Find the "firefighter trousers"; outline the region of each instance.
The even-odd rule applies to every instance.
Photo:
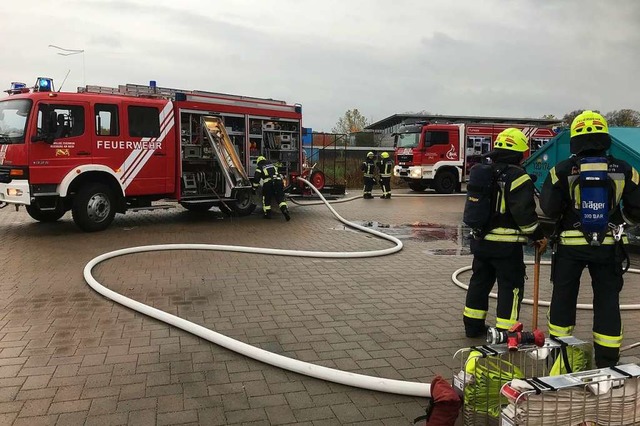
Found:
[[[373,177],[364,176],[364,185],[363,196],[366,198],[371,198],[372,196],[372,191],[374,184],[375,181]]]
[[[271,216],[271,206],[274,198],[278,204],[279,208],[284,212],[287,208],[287,204],[284,200],[284,188],[282,180],[278,179],[272,179],[271,181],[267,182],[263,185],[262,191],[263,199],[263,211],[265,216]]]
[[[603,245],[598,247],[584,246],[571,246],[559,245],[554,262],[553,290],[549,314],[549,330],[551,335],[558,336],[572,335],[576,320],[576,308],[582,272],[587,266],[591,278],[593,294],[593,336],[595,361],[598,368],[615,366],[619,358],[619,351],[622,341],[622,326],[619,303],[619,294],[623,286],[622,259],[615,245]]]
[[[382,177],[381,175],[380,180],[380,184],[382,191],[383,195],[382,193],[383,198],[389,198],[391,197],[391,193],[390,182],[391,178],[390,176]]]
[[[489,295],[497,279],[498,289],[498,294],[496,316],[496,327],[502,329],[508,329],[517,322],[524,291],[525,269],[522,246],[518,244],[501,244],[508,248],[499,257],[485,254],[474,254],[472,269],[473,273],[468,288],[463,318],[467,337],[478,337],[486,334],[485,320],[488,312]]]

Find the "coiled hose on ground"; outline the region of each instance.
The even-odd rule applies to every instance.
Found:
[[[367,228],[346,220],[337,213],[320,193],[307,180],[301,179],[317,193],[337,219],[347,226],[395,243],[394,247],[364,252],[332,252],[287,250],[226,245],[190,244],[168,244],[141,246],[122,249],[100,255],[88,262],[84,268],[84,280],[97,292],[109,299],[126,307],[186,331],[220,346],[265,363],[294,372],[337,383],[365,389],[409,396],[430,397],[430,384],[374,377],[325,367],[279,355],[241,342],[189,321],[139,302],[106,288],[93,277],[92,271],[95,266],[109,259],[135,253],[172,250],[193,250],[226,251],[257,254],[323,258],[360,258],[382,256],[400,251],[404,244],[398,239],[375,230]]]
[[[83,271],[84,279],[96,292],[113,301],[145,315],[174,326],[216,344],[238,353],[262,362],[297,373],[324,380],[359,388],[395,394],[419,397],[431,397],[430,384],[374,377],[325,367],[283,356],[249,345],[168,313],[134,300],[107,288],[98,282],[92,275],[93,268],[106,260],[130,254],[155,251],[187,250],[227,251],[244,253],[321,258],[360,258],[382,256],[400,251],[404,244],[397,238],[346,220],[336,212],[318,190],[308,180],[297,178],[304,182],[321,198],[322,202],[297,203],[301,205],[325,204],[339,221],[347,226],[392,242],[396,245],[390,248],[363,252],[337,252],[303,251],[227,245],[192,244],[168,244],[139,246],[112,251],[96,257],[86,264]],[[467,266],[454,272],[451,279],[458,285],[465,288],[457,279],[458,274],[471,268]],[[398,194],[393,197],[409,197],[442,196],[433,194]],[[640,309],[640,305],[623,305],[624,309]],[[346,202],[362,197],[357,196],[349,199],[344,199],[336,202]],[[540,306],[548,306],[548,302],[541,301]],[[529,299],[525,299],[524,303],[533,303]],[[635,274],[640,270],[629,269]],[[627,348],[636,347],[640,342]],[[580,305],[579,309],[589,309]]]

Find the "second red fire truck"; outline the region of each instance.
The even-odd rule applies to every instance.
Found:
[[[248,215],[255,209],[250,178],[256,166],[256,158],[261,155],[278,165],[285,176],[300,175],[302,160],[301,137],[302,106],[275,100],[205,92],[159,88],[152,81],[149,86],[125,85],[114,88],[87,86],[74,93],[54,91],[52,79],[39,78],[32,89],[21,83],[13,83],[8,97],[0,100],[0,206],[11,204],[25,207],[30,217],[43,222],[57,221],[68,211],[72,211],[73,219],[83,231],[98,231],[108,227],[116,214],[137,208],[153,208],[152,202],[159,200],[175,200],[188,210],[204,211],[216,206],[229,213]]]
[[[516,127],[523,131],[530,141],[530,151],[525,153],[525,157],[555,136],[550,119],[546,125],[534,124],[527,124],[527,119],[509,119],[509,123],[493,123],[488,119],[483,123],[440,123],[418,122],[401,126],[396,133],[394,142],[396,158],[396,165],[394,169],[394,175],[406,181],[413,191],[422,191],[430,187],[439,193],[452,193],[459,190],[462,183],[466,182],[471,167],[480,160],[482,155],[490,151],[492,143],[501,131],[510,127]]]

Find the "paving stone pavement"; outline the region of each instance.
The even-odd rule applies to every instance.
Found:
[[[101,233],[83,234],[74,225],[69,214],[56,224],[40,224],[10,207],[0,211],[0,266],[3,273],[0,283],[0,424],[131,425],[203,424],[408,425],[424,411],[425,399],[362,390],[290,373],[244,357],[114,303],[95,293],[83,280],[82,269],[89,260],[103,252],[131,246],[170,243],[203,243],[329,251],[354,251],[387,248],[391,244],[371,236],[345,229],[324,206],[291,206],[292,222],[286,222],[278,215],[266,222],[257,214],[242,218],[226,218],[216,211],[196,215],[180,209],[119,215],[112,227]],[[465,292],[451,284],[451,272],[471,263],[459,225],[464,197],[446,197],[358,200],[334,205],[337,211],[349,220],[391,226],[379,229],[400,236],[406,245],[400,253],[372,259],[314,259],[218,252],[177,251],[137,254],[111,260],[95,268],[95,276],[109,288],[239,340],[285,356],[362,374],[428,383],[439,373],[449,379],[458,362],[452,358],[456,350],[480,342],[464,338],[461,321]],[[625,344],[640,341],[637,312],[624,312]],[[640,303],[639,278],[628,274],[622,303]],[[591,312],[580,312],[576,336],[590,340]],[[541,298],[549,297],[548,269],[542,267]],[[579,301],[588,302],[591,298],[587,277]],[[523,322],[531,323],[531,307],[523,307]]]

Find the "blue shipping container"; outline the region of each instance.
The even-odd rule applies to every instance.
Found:
[[[536,175],[537,179],[535,183],[536,187],[540,190],[551,168],[555,166],[557,163],[570,157],[570,134],[569,130],[564,130],[546,144],[525,161],[523,165],[528,174]],[[637,170],[640,170],[640,128],[630,127],[614,127],[609,129],[612,140],[612,145],[608,153],[612,156],[626,161]]]

